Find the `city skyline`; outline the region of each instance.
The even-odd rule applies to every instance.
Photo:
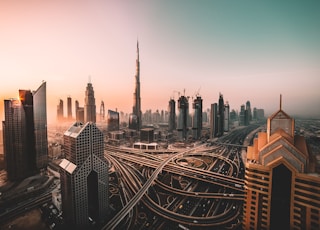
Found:
[[[318,66],[320,59],[320,33],[318,29],[320,25],[320,3],[315,1],[300,2],[296,1],[272,1],[256,3],[246,1],[233,3],[228,2],[154,1],[145,1],[120,3],[115,1],[65,2],[60,0],[53,2],[31,1],[18,2],[1,2],[0,7],[4,9],[0,16],[0,34],[2,38],[0,53],[1,68],[0,117],[3,121],[3,100],[15,97],[18,89],[35,89],[44,79],[47,83],[47,99],[48,123],[56,121],[56,110],[60,98],[66,102],[68,96],[84,105],[85,89],[90,75],[97,103],[104,101],[106,109],[131,112],[136,70],[136,42],[139,41],[141,71],[141,108],[143,113],[148,109],[167,109],[171,97],[178,101],[178,92],[194,98],[198,91],[203,99],[203,110],[209,109],[212,103],[217,103],[220,91],[230,106],[230,110],[240,110],[240,106],[249,100],[252,108],[264,108],[267,116],[278,107],[278,95],[282,93],[286,112],[294,115],[320,117],[320,108],[317,104],[320,94],[318,90],[320,70]]]

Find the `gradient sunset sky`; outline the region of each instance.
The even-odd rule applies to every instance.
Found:
[[[97,112],[103,99],[106,109],[128,112],[132,112],[137,38],[140,45],[142,111],[160,109],[167,109],[169,99],[173,96],[178,100],[177,90],[192,98],[198,90],[203,99],[204,110],[217,101],[221,91],[225,101],[229,101],[231,109],[239,110],[241,105],[250,100],[252,107],[264,108],[267,115],[276,111],[279,107],[279,95],[282,94],[283,108],[288,114],[320,117],[320,1],[273,0],[263,1],[232,0],[190,1],[185,0],[133,1],[109,1],[105,0],[71,1],[59,0],[49,1],[23,0],[0,1],[0,117],[3,121],[3,100],[17,96],[19,89],[27,89],[36,90],[44,79],[47,83],[48,123],[56,119],[56,106],[61,98],[66,106],[66,99],[69,95],[83,106],[85,90],[90,74],[95,93]]]

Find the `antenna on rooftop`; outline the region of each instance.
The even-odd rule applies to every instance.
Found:
[[[282,110],[282,95],[280,93],[280,110]]]
[[[88,78],[88,83],[92,84],[91,83],[91,75],[89,75]]]

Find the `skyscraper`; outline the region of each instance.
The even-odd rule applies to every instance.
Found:
[[[46,102],[46,82],[43,82],[39,88],[35,91],[33,93],[33,103],[34,125],[35,144],[36,158],[36,164],[38,169],[46,168],[47,167],[48,159],[48,149],[47,126],[47,112],[46,107],[47,109]]]
[[[244,126],[242,125],[246,125],[246,117],[245,106],[243,103],[240,108],[239,121],[239,125]]]
[[[141,107],[140,88],[140,70],[139,51],[139,44],[137,40],[137,53],[136,66],[135,85],[135,90],[133,96],[133,111],[129,121],[129,127],[130,129],[134,129],[138,131],[141,129],[142,124],[141,115],[142,117]]]
[[[245,176],[245,197],[243,219],[243,229],[320,229],[320,176],[313,173],[314,169],[311,167],[307,144],[303,136],[295,135],[294,123],[294,119],[284,112],[281,107],[281,98],[280,101],[280,109],[268,118],[267,125],[267,132],[260,132],[254,140],[253,145],[248,147],[247,152],[247,158]]]
[[[219,96],[218,107],[218,135],[221,136],[223,135],[224,131],[224,102],[223,96],[220,92]]]
[[[246,104],[246,109],[248,112],[247,111],[248,114],[248,118],[247,116],[248,121],[248,125],[252,120],[252,114],[251,105],[250,101],[247,101]]]
[[[79,101],[77,100],[75,100],[75,111],[76,121],[79,121],[77,117],[77,113],[80,106],[79,105]]]
[[[100,110],[100,121],[104,121],[105,119],[105,110],[104,101],[101,101]]]
[[[96,127],[95,123],[91,122],[84,124],[76,122],[64,133],[64,139],[65,157],[60,164],[61,196],[62,194],[62,207],[64,218],[68,226],[85,229],[90,226],[89,218],[98,223],[105,222],[108,212],[108,166],[104,156],[104,141],[103,133]]]
[[[4,152],[8,179],[13,181],[23,179],[38,172],[39,169],[46,167],[47,163],[48,146],[47,141],[47,127],[46,104],[46,83],[44,82],[37,90],[32,93],[30,90],[19,90],[19,99],[14,99],[4,100],[5,114],[5,121],[3,121],[3,132]]]
[[[67,119],[70,120],[72,119],[72,100],[70,96],[68,96],[67,99]]]
[[[176,118],[175,105],[175,101],[174,99],[170,99],[168,108],[169,112],[169,121],[168,128],[170,132],[171,132],[176,129]]]
[[[90,81],[87,85],[85,93],[85,97],[84,114],[84,123],[89,122],[96,122],[96,109],[94,93],[93,87]]]
[[[186,140],[187,139],[188,131],[188,123],[189,109],[189,105],[188,98],[184,96],[180,96],[180,97],[178,100],[178,110],[179,108],[178,120],[177,124],[178,138],[182,141]]]
[[[213,138],[217,136],[218,134],[218,107],[217,103],[212,103],[214,104],[211,104],[210,122],[210,138]]]
[[[63,100],[61,99],[60,98],[59,103],[57,106],[57,119],[58,121],[62,121],[64,118],[64,113],[63,104]]]
[[[227,101],[224,107],[224,131],[228,132],[229,130],[230,124],[229,119],[230,121],[229,117],[230,119],[230,107],[228,101]]]
[[[193,134],[192,134],[194,139],[198,139],[201,137],[202,127],[202,98],[199,96],[198,96],[194,99],[193,104],[193,110],[194,110],[192,122],[192,130]]]
[[[107,128],[108,126],[107,130],[110,131],[118,131],[120,126],[120,122],[119,113],[116,111],[108,110],[107,117]]]

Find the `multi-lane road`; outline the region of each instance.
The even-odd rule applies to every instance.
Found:
[[[120,180],[123,185],[122,189],[129,190],[124,193],[132,196],[127,198],[124,207],[107,223],[103,229],[119,229],[124,227],[131,228],[137,228],[137,223],[144,228],[169,228],[173,227],[188,228],[202,228],[218,226],[232,229],[240,223],[243,195],[243,179],[244,168],[241,158],[242,143],[249,132],[258,127],[256,125],[234,131],[213,143],[197,144],[188,148],[171,148],[163,153],[148,153],[138,150],[106,146],[106,157],[110,163],[114,162],[115,169],[120,176]],[[140,208],[135,210],[136,216],[132,212],[139,202]],[[128,222],[134,215],[138,220]],[[131,218],[127,217],[131,211]],[[147,218],[138,218],[142,216]]]

